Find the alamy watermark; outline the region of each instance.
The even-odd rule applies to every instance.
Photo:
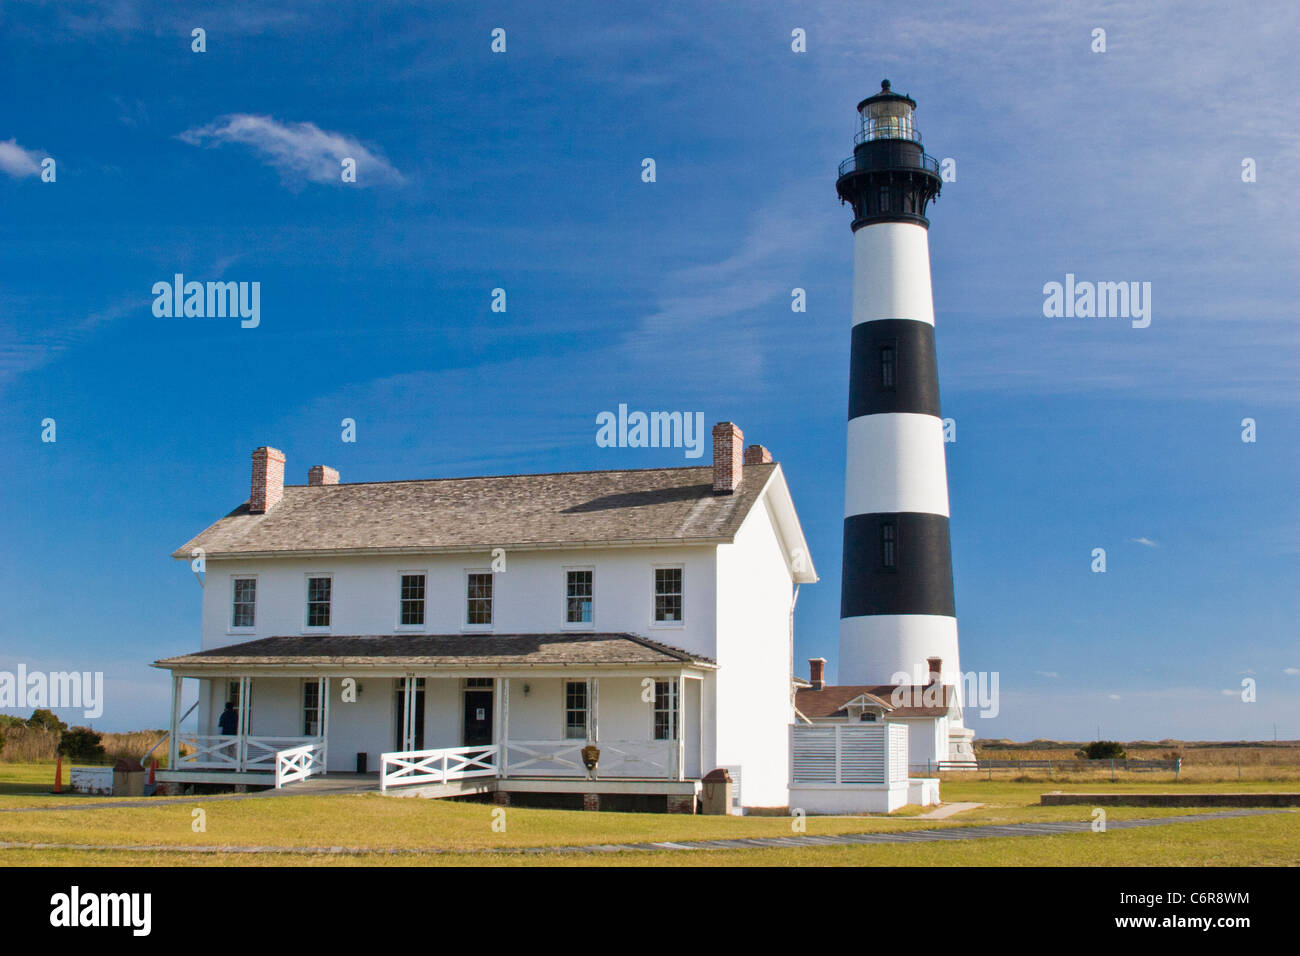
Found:
[[[889,683],[897,685],[891,693],[891,705],[895,707],[915,707],[940,708],[944,706],[941,681],[930,681],[928,666],[919,665],[914,675],[901,670],[893,674]],[[961,691],[960,698],[963,708],[980,708],[979,716],[983,718],[996,718],[1000,711],[999,693],[1000,681],[1000,672],[968,672],[961,675]]]
[[[1064,283],[1049,281],[1043,287],[1043,316],[1050,318],[1131,318],[1132,328],[1147,328],[1151,321],[1151,282],[1106,282],[1076,281],[1075,274],[1067,272]]]
[[[703,455],[705,440],[704,413],[654,411],[649,413],[638,411],[628,412],[627,404],[619,404],[617,413],[602,410],[596,417],[597,430],[596,443],[599,447],[661,448],[686,448],[685,457],[690,459],[699,458]]]
[[[82,708],[85,719],[96,719],[103,715],[103,672],[56,672],[28,671],[25,664],[19,663],[16,671],[0,670],[0,709],[13,709],[44,708],[49,709]]]
[[[156,282],[151,289],[154,296],[153,313],[156,317],[185,317],[210,318],[241,317],[241,328],[256,328],[260,323],[260,281],[201,282],[184,280],[183,274],[177,272],[171,282],[163,281]]]

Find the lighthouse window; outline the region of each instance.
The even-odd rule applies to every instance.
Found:
[[[891,345],[887,345],[880,348],[881,374],[881,388],[892,389],[896,385],[895,362],[895,348]]]
[[[890,207],[889,198],[890,191],[888,186],[881,186],[879,189],[879,211],[883,213],[888,212]]]
[[[881,525],[881,544],[882,566],[887,569],[895,569],[897,565],[897,531],[895,523],[889,522]]]

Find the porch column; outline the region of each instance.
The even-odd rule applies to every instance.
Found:
[[[685,695],[685,674],[680,672],[677,679],[676,724],[676,778],[680,781],[685,779],[685,742],[684,725]]]
[[[588,742],[592,744],[599,744],[599,725],[598,721],[599,703],[599,686],[598,677],[591,677],[588,682],[588,697],[590,708],[590,715],[588,733]]]
[[[702,676],[697,682],[698,700],[697,727],[697,748],[698,771],[702,776],[707,772],[703,757],[703,746],[705,738],[704,723],[704,680]]]
[[[500,679],[501,689],[501,734],[498,755],[498,777],[505,778],[508,774],[509,719],[509,705],[511,681],[509,677]]]
[[[414,688],[415,684],[412,676],[408,674],[403,679],[403,710],[404,714],[403,729],[403,750],[408,752],[414,750]]]
[[[247,759],[248,722],[251,715],[250,699],[251,693],[251,677],[240,676],[240,704],[238,715],[237,769],[243,772]]]
[[[326,676],[319,677],[321,709],[321,724],[320,728],[321,744],[321,772],[328,772],[328,732],[330,709],[330,678]]]
[[[179,727],[179,709],[181,701],[183,677],[173,674],[172,681],[172,698],[168,756],[168,770],[176,770],[179,758],[179,743],[178,739]]]

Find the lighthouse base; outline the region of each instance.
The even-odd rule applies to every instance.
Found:
[[[974,735],[973,730],[963,727],[950,727],[948,731],[948,760],[952,762],[969,764],[971,769],[975,769],[975,763],[976,759],[973,745]]]

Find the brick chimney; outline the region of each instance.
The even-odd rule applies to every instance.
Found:
[[[256,449],[252,454],[252,469],[249,508],[250,513],[259,514],[269,512],[281,499],[283,494],[285,454],[277,449],[264,446]]]
[[[818,691],[822,690],[825,686],[825,666],[827,662],[824,658],[809,659],[810,681],[813,690]]]
[[[941,682],[942,666],[942,659],[937,657],[929,657],[927,661],[929,669],[929,684],[933,685]]]
[[[743,475],[743,432],[733,422],[719,422],[713,428],[714,457],[713,470],[714,475],[713,490],[715,494],[731,494],[740,487]]]
[[[308,476],[308,482],[310,486],[335,485],[339,483],[339,472],[335,469],[328,466],[320,465],[314,465],[309,469]]]
[[[748,465],[753,464],[760,464],[771,463],[773,460],[770,451],[764,446],[758,444],[754,444],[747,447],[744,454],[744,464]]]

